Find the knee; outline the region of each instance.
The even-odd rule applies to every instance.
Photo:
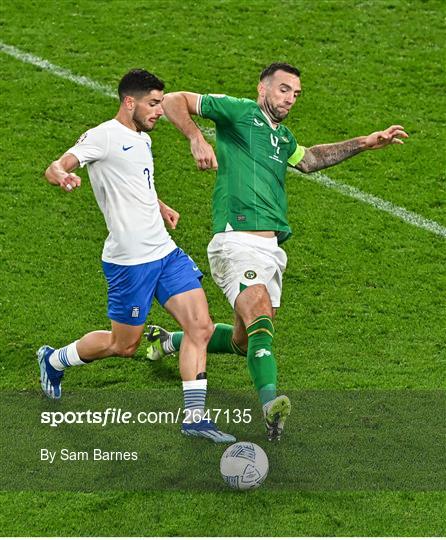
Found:
[[[135,354],[137,350],[139,345],[140,339],[136,341],[128,342],[118,342],[112,343],[113,354],[116,356],[125,357],[130,357]]]
[[[255,308],[262,314],[266,314],[272,317],[272,311],[271,300],[267,289],[265,285],[256,285],[253,296]]]
[[[189,335],[190,339],[197,344],[203,345],[207,345],[211,338],[215,328],[210,318],[203,318],[195,321],[186,328],[184,328],[185,333]]]
[[[249,287],[239,294],[236,303],[236,310],[241,314],[244,321],[251,320],[256,317],[262,315],[266,315],[272,318],[273,316],[273,311],[269,294],[265,285],[261,284],[257,284]]]

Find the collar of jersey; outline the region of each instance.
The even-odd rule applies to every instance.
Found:
[[[112,121],[117,125],[124,130],[129,134],[131,134],[134,136],[138,137],[138,138],[147,136],[148,137],[147,133],[140,131],[142,132],[135,131],[129,128],[120,122],[115,118],[113,118]]]
[[[280,125],[279,123],[276,128],[275,126],[274,128],[270,119],[267,115],[258,104],[257,104],[260,111],[267,121],[271,129],[275,131],[279,129]]]

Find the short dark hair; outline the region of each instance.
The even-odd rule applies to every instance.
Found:
[[[132,69],[123,76],[118,86],[118,90],[120,101],[122,102],[125,96],[136,96],[149,93],[153,90],[157,90],[162,91],[164,88],[164,82],[154,75],[143,69]]]
[[[261,72],[259,81],[261,81],[268,77],[273,75],[277,71],[281,70],[295,75],[300,78],[300,70],[297,68],[287,63],[283,63],[277,62],[272,64],[268,66]]]

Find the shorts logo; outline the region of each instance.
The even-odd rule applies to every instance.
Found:
[[[249,270],[245,272],[244,275],[246,278],[247,279],[255,279],[257,276],[256,272],[252,271],[253,270]]]
[[[188,258],[191,262],[193,266],[192,265],[192,270],[194,271],[198,271],[199,269],[198,267],[190,256],[188,254]]]
[[[139,317],[140,309],[138,306],[134,306],[133,308],[132,306],[132,312],[131,317],[133,318],[137,318]]]
[[[237,219],[238,222],[245,222],[246,220],[246,216],[244,215],[237,215],[236,219]]]

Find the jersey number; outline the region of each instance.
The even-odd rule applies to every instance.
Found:
[[[150,170],[147,168],[145,168],[143,172],[144,175],[147,175],[147,179],[149,187],[149,189],[151,189],[150,174]]]
[[[270,138],[272,146],[275,147],[275,151],[278,156],[280,153],[280,146],[278,145],[279,141],[279,138],[276,136],[272,134],[270,134]]]

